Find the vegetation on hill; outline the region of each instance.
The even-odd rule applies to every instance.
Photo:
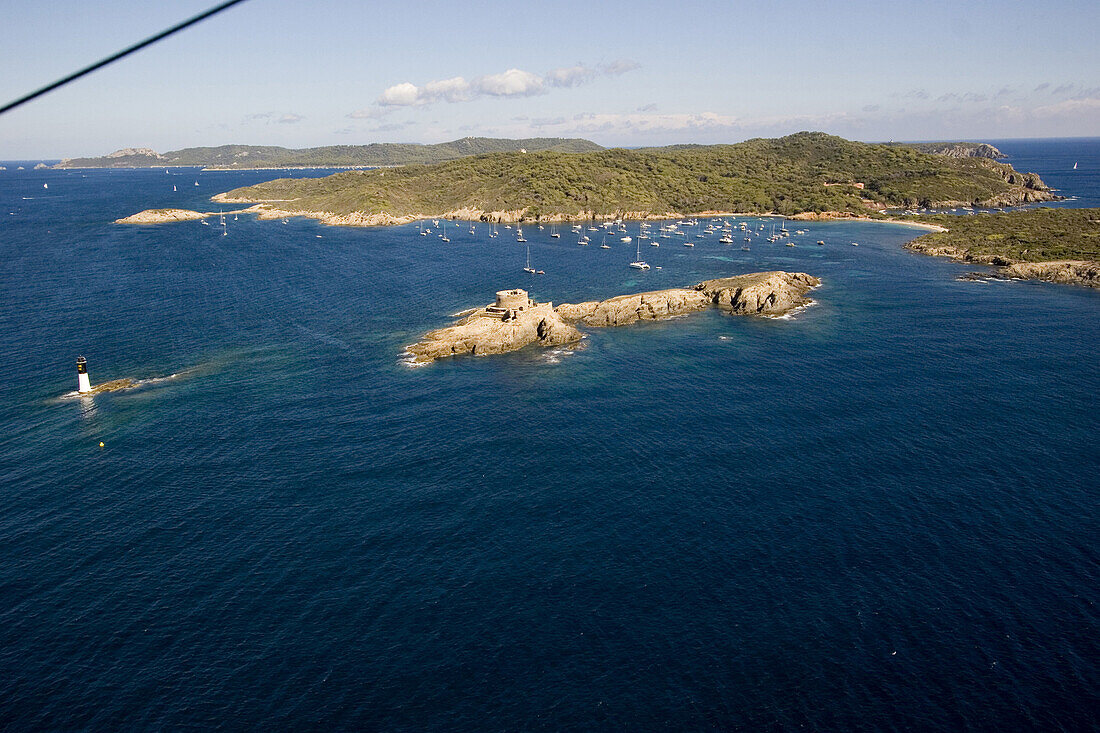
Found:
[[[614,149],[583,153],[539,152],[478,155],[431,166],[419,165],[387,170],[343,172],[322,179],[281,179],[228,192],[225,201],[281,201],[279,209],[341,214],[440,215],[463,209],[487,212],[523,210],[526,218],[573,218],[586,215],[691,213],[713,211],[797,213],[802,212],[850,212],[865,214],[887,207],[937,206],[966,204],[1007,205],[1053,198],[1037,175],[1017,173],[1010,166],[980,158],[953,158],[922,153],[908,147],[864,144],[820,133],[805,132],[777,139],[755,139],[734,145],[686,146],[634,150]]]
[[[148,149],[125,149],[104,157],[65,159],[56,168],[134,168],[174,166],[200,166],[214,168],[356,167],[377,167],[416,164],[432,164],[480,154],[526,150],[533,151],[584,152],[602,150],[600,146],[587,140],[561,138],[501,139],[468,137],[459,140],[431,145],[384,143],[293,149],[271,146],[228,145],[216,147],[200,147],[171,151],[162,155]]]
[[[923,235],[907,245],[912,249],[933,254],[946,254],[963,260],[1001,264],[1013,262],[1041,262],[1061,260],[1079,260],[1100,261],[1100,209],[1039,208],[1030,210],[957,216],[920,216],[920,221],[942,224],[950,230]]]

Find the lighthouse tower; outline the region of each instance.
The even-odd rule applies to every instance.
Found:
[[[82,356],[77,357],[78,389],[78,393],[89,393],[92,391],[90,383],[90,379],[87,370],[86,359]]]

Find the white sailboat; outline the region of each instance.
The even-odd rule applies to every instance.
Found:
[[[1073,170],[1077,170],[1078,166],[1078,162],[1075,162],[1073,168]]]
[[[524,268],[523,267],[524,272],[531,274],[535,274],[536,270],[531,267],[530,260],[530,248],[528,245],[527,250],[527,255],[526,264]]]
[[[552,230],[550,234],[551,238],[560,238],[560,233],[558,233],[557,228],[556,226],[552,226]]]
[[[450,243],[450,239],[446,235],[446,223],[444,219],[442,226],[442,234],[439,235],[442,241],[446,243]]]
[[[641,270],[646,270],[650,269],[650,265],[640,258],[640,241],[638,241],[636,249],[636,260],[630,263],[628,267]]]

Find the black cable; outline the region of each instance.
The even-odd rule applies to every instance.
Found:
[[[0,115],[31,100],[128,55],[243,1],[245,0],[228,0],[215,7],[189,19],[74,73],[12,102],[0,108]]]

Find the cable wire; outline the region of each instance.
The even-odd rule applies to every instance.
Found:
[[[245,0],[229,0],[127,48],[16,100],[0,108],[0,115],[10,110],[124,57],[218,13]]]

